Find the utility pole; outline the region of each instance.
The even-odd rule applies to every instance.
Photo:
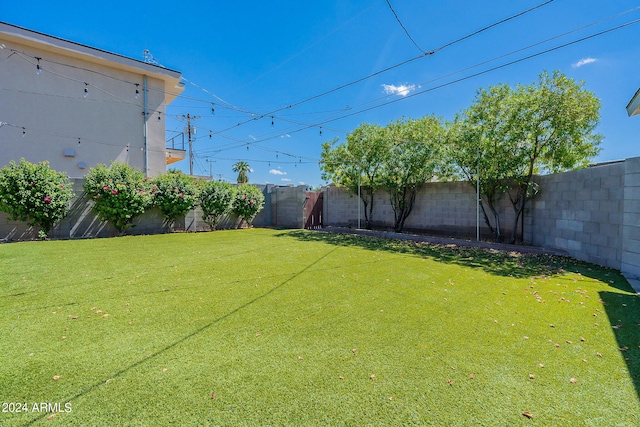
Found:
[[[209,165],[210,178],[214,179],[213,178],[212,169],[212,163],[215,163],[215,161],[208,158],[207,157],[206,162],[210,164]]]
[[[196,128],[191,125],[191,120],[197,120],[201,118],[200,116],[194,116],[187,114],[182,116],[182,118],[187,120],[187,125],[185,131],[188,135],[189,153],[189,172],[190,176],[193,176],[193,166],[194,160],[193,145],[194,137],[196,133]]]

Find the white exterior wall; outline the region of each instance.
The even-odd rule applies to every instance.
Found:
[[[11,32],[14,28],[9,26],[7,35],[0,25],[0,43],[6,46],[0,53],[0,121],[5,123],[0,129],[0,167],[23,158],[33,163],[48,160],[53,169],[66,172],[71,178],[81,177],[98,163],[109,164],[113,161],[127,163],[154,176],[166,171],[165,148],[165,121],[164,117],[166,98],[166,83],[155,66],[35,33],[36,40],[15,38]],[[147,79],[147,116],[144,112],[144,76],[150,67]],[[148,168],[145,164],[145,118],[147,134]],[[40,58],[41,75],[36,74],[36,58]],[[78,50],[56,47],[55,43],[66,44]],[[177,83],[180,73],[168,72]],[[31,34],[27,30],[15,29],[20,35]],[[86,81],[88,96],[83,98]],[[136,83],[140,98],[135,99]],[[183,89],[172,87],[178,93]]]

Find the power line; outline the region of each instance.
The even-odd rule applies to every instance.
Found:
[[[399,102],[461,82],[485,74],[561,49],[627,27],[639,23],[640,19],[626,23],[567,43],[553,47],[549,49],[484,70],[426,89],[409,94],[403,97],[379,104],[338,117],[315,123],[309,126],[290,131],[289,134],[300,132],[315,127],[324,126],[325,124],[364,113],[385,106]],[[562,36],[562,35],[519,49],[515,51],[464,69],[463,71],[476,67],[530,48]],[[251,141],[242,142],[242,144],[251,145],[267,141],[274,138],[270,137]],[[374,102],[382,98],[375,99],[364,104]],[[461,70],[448,75],[458,74]],[[228,148],[231,149],[239,147],[237,146]],[[443,77],[432,80],[433,81],[441,79]],[[565,35],[571,32],[563,34]]]
[[[414,46],[424,54],[426,54],[426,53],[417,43],[412,37],[405,26],[404,26],[393,7],[392,6],[389,0],[385,0],[389,8],[393,14],[396,20],[401,27],[402,28],[409,39],[414,45]]]
[[[227,131],[255,120],[270,116],[286,109],[290,109],[354,85],[412,62],[434,54],[446,48],[479,34],[492,28],[507,22],[553,2],[554,0],[547,0],[547,1],[524,11],[501,20],[484,27],[472,33],[459,38],[430,51],[425,51],[420,55],[406,60],[347,83],[302,100],[279,108],[263,114],[256,114],[257,117],[237,124],[217,132],[219,133]]]

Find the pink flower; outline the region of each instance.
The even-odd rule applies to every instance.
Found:
[[[107,185],[103,186],[102,189],[106,191],[107,190],[109,190],[109,186]]]
[[[182,193],[181,192],[178,196],[181,198],[184,198],[184,194]]]
[[[51,198],[49,196],[45,196],[43,200],[44,200],[44,202],[48,204],[49,203],[51,202]]]
[[[117,193],[118,195],[118,191],[119,190],[116,189],[112,190],[112,194],[116,195]]]
[[[95,195],[94,194],[93,199],[99,199],[99,195]]]

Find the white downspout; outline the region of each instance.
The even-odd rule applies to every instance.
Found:
[[[147,77],[145,74],[143,77],[143,107],[144,127],[143,131],[144,137],[144,167],[145,175],[149,178],[148,157],[148,135],[147,137],[148,132],[147,125],[148,121],[147,102],[148,102],[147,97]]]

